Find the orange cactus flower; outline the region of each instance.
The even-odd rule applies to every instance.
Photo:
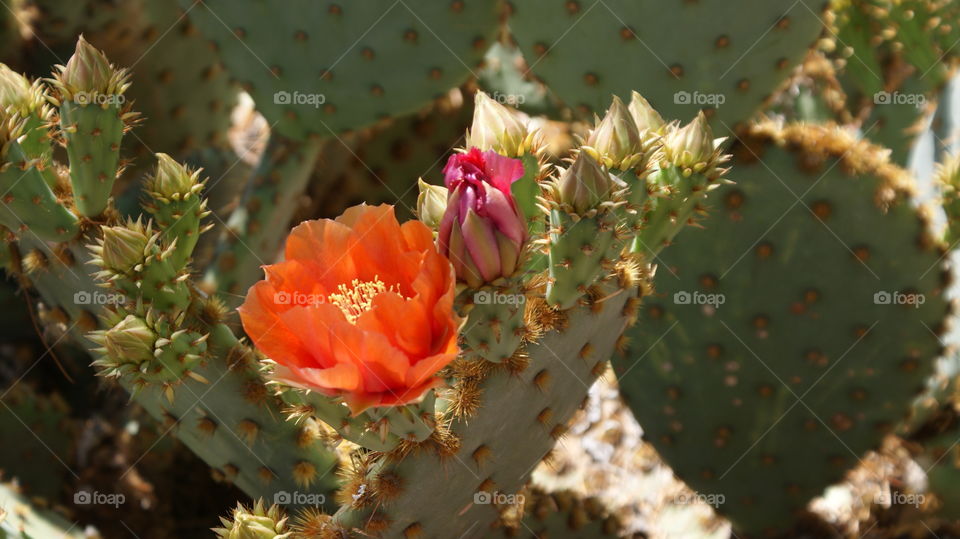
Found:
[[[265,267],[266,279],[253,285],[239,311],[244,328],[256,346],[278,364],[273,377],[285,384],[343,398],[355,415],[372,406],[402,405],[418,400],[427,390],[442,383],[435,374],[456,357],[459,320],[453,309],[455,278],[451,263],[437,251],[430,228],[417,220],[399,224],[390,205],[370,206],[354,206],[335,220],[308,220],[294,228],[286,241],[285,261]]]

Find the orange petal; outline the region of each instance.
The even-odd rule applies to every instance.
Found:
[[[408,371],[406,383],[410,386],[417,386],[425,383],[439,371],[457,357],[457,352],[438,354],[422,359],[417,363]]]
[[[279,318],[279,310],[275,303],[276,291],[272,285],[265,281],[260,281],[251,287],[243,305],[238,308],[242,324],[247,334],[260,350],[269,357],[292,365],[305,366],[312,364],[313,358],[311,351],[305,348],[297,335],[288,328]]]
[[[431,353],[431,323],[427,312],[419,298],[405,299],[394,293],[383,293],[374,298],[371,310],[361,315],[357,322],[358,326],[366,331],[385,335],[393,345],[409,355],[415,357],[422,357]]]

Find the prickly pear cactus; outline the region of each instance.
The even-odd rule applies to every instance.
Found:
[[[412,113],[466,79],[472,67],[480,62],[497,29],[499,2],[462,1],[450,2],[441,9],[429,2],[417,1],[398,3],[380,1],[362,6],[339,2],[299,0],[280,11],[265,0],[211,1],[181,0],[181,6],[191,11],[191,18],[220,51],[227,68],[253,97],[261,113],[278,132],[295,140],[310,135],[329,136],[371,125],[382,118]]]
[[[948,314],[943,248],[930,232],[928,214],[912,206],[913,187],[905,172],[887,163],[878,149],[832,127],[755,125],[734,150],[737,185],[713,199],[715,209],[699,230],[686,231],[663,256],[655,284],[659,298],[648,300],[637,326],[630,331],[629,351],[615,362],[623,396],[644,428],[645,435],[682,479],[703,494],[722,494],[727,502],[717,508],[743,533],[758,534],[785,527],[810,498],[838,479],[911,412],[910,401],[923,387],[942,348],[938,338]]]
[[[733,16],[730,4],[717,0],[675,3],[652,0],[643,2],[613,1],[605,2],[540,0],[511,3],[510,27],[533,73],[568,105],[587,117],[606,108],[611,93],[628,100],[630,91],[640,91],[665,117],[689,120],[701,109],[710,109],[713,128],[724,133],[751,116],[800,61],[821,30],[820,7],[784,0],[759,0],[737,4],[736,11],[751,14],[747,17]]]

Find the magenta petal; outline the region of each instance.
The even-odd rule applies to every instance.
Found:
[[[448,197],[448,204],[440,223],[438,238],[438,244],[440,253],[448,256],[451,231],[453,225],[456,218],[456,211],[460,195],[459,190],[452,190]]]
[[[515,210],[512,203],[499,190],[493,189],[487,190],[487,195],[483,210],[484,216],[490,219],[494,224],[497,230],[505,235],[518,244],[522,244],[526,236],[526,222]]]
[[[483,153],[484,163],[484,167],[489,177],[488,181],[506,195],[512,199],[511,189],[512,183],[524,176],[524,170],[522,161],[500,155],[490,150]]]
[[[464,240],[468,253],[485,281],[490,281],[500,276],[500,257],[495,232],[490,223],[482,218],[474,211],[468,209],[462,230]]]

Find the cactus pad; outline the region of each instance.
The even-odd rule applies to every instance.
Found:
[[[737,186],[724,191],[702,230],[687,231],[666,254],[655,284],[662,299],[647,302],[627,356],[614,362],[624,396],[652,442],[679,477],[704,494],[723,494],[727,502],[717,509],[748,534],[783,526],[815,496],[837,479],[910,412],[911,398],[923,389],[941,347],[937,337],[947,313],[941,246],[928,234],[927,217],[911,205],[912,186],[904,172],[886,162],[880,150],[836,128],[793,126],[781,130],[770,124],[753,127],[745,142],[734,149]]]
[[[643,94],[664,117],[689,120],[701,109],[713,109],[712,123],[721,132],[752,115],[799,61],[822,29],[818,14],[805,4],[784,0],[754,0],[736,5],[736,12],[751,14],[747,18],[733,15],[730,4],[717,0],[692,2],[630,1],[589,2],[585,1],[537,0],[512,3],[510,26],[533,72],[571,107],[587,115],[604,111],[612,93],[628,100],[633,89]],[[704,27],[695,27],[696,21],[701,21]]]
[[[180,0],[202,32],[217,45],[230,72],[247,88],[260,110],[277,131],[291,138],[302,138],[311,134],[328,135],[371,125],[381,118],[413,112],[463,81],[482,59],[498,27],[498,3],[474,1],[450,1],[441,8],[422,0],[399,3],[381,0],[361,6],[345,2],[298,0],[279,10],[267,0],[218,0],[203,2]]]

